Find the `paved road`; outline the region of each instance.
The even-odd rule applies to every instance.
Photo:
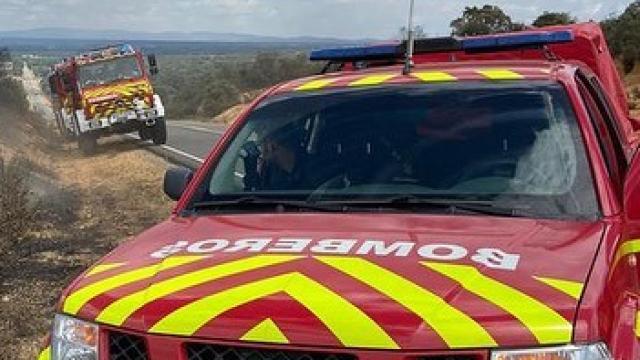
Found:
[[[167,125],[168,137],[167,146],[173,148],[197,158],[204,159],[223,132],[222,128],[213,126],[205,123],[200,124],[195,122],[185,121],[168,121]]]

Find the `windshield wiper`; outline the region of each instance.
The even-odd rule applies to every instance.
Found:
[[[442,211],[452,214],[464,213],[509,217],[523,217],[528,216],[521,208],[497,206],[494,202],[486,200],[446,199],[432,199],[409,195],[402,195],[393,197],[377,199],[357,199],[330,201],[319,201],[318,204],[329,205],[341,205],[350,208],[364,207],[383,208],[387,209],[391,208],[400,210],[411,211],[428,209]]]
[[[344,206],[328,204],[321,204],[305,201],[273,199],[256,196],[247,196],[234,199],[197,202],[192,205],[192,210],[211,210],[215,211],[236,210],[244,211],[265,210],[270,210],[274,209],[278,212],[285,212],[289,210],[300,210],[326,212],[344,212]]]

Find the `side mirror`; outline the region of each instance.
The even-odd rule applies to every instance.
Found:
[[[183,194],[193,177],[193,172],[187,168],[181,167],[173,167],[166,170],[164,178],[164,184],[163,186],[165,194],[171,199],[177,202]]]
[[[151,75],[157,75],[159,72],[157,61],[155,54],[149,54],[147,58],[148,60],[149,67],[149,71]]]

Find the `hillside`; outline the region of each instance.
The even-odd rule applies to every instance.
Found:
[[[103,144],[101,153],[93,157],[82,157],[73,144],[64,144],[44,123],[38,115],[0,103],[0,166],[0,280],[0,360],[35,359],[42,340],[49,330],[56,303],[62,289],[85,269],[120,243],[165,218],[169,215],[172,203],[162,195],[161,185],[166,163],[145,151],[137,141],[114,139]]]

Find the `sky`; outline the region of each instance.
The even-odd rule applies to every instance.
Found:
[[[0,0],[0,31],[55,27],[89,28],[98,30],[113,29],[151,32],[174,31],[202,31],[239,33],[276,36],[318,36],[322,37],[387,39],[396,36],[400,27],[406,24],[409,0]],[[500,6],[515,21],[529,23],[544,10],[567,11],[581,20],[600,20],[623,11],[632,0],[476,0],[456,1],[416,0],[415,23],[423,26],[428,35],[444,35],[449,33],[449,22],[460,15],[465,6],[489,3]]]

